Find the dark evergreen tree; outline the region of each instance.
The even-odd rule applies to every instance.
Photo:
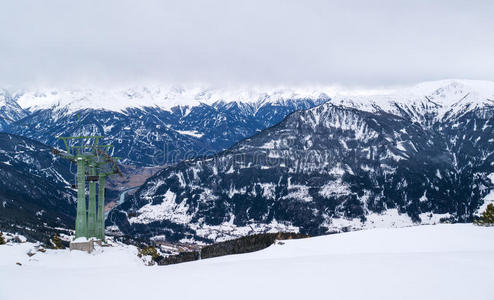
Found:
[[[4,236],[3,238],[3,234],[4,233],[0,232],[0,245],[7,243],[6,242]]]
[[[155,260],[160,256],[156,248],[152,246],[148,246],[143,248],[142,247],[139,251],[139,254],[142,256],[147,256],[147,255],[151,256],[153,260]]]
[[[494,224],[494,205],[491,203],[490,203],[482,214],[479,221],[480,224]]]
[[[65,248],[63,244],[61,239],[60,238],[57,234],[54,234],[51,240],[53,245],[53,248],[56,249],[63,249]]]

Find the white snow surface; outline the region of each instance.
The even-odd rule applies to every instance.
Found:
[[[198,138],[200,138],[205,134],[196,131],[188,130],[175,130],[179,133],[183,135],[187,135]]]
[[[248,254],[228,256],[175,265],[145,267],[137,257],[135,248],[123,246],[103,249],[93,254],[64,250],[49,250],[45,253],[38,253],[30,258],[26,254],[32,244],[0,245],[0,300],[57,299],[162,299],[323,299],[354,300],[461,299],[491,300],[494,275],[494,227],[479,227],[469,224],[449,225],[421,226],[396,229],[375,229],[297,240],[282,241],[264,250]],[[15,265],[18,260],[23,266]]]

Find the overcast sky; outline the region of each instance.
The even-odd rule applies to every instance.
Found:
[[[429,80],[449,78],[461,78],[494,80],[494,0],[369,1],[252,0],[244,1],[169,1],[121,0],[47,1],[1,0],[0,37],[0,85],[7,86],[102,84],[138,84],[148,82],[187,83],[280,85],[336,84],[369,87],[400,85]]]

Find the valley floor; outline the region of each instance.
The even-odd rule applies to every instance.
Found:
[[[494,227],[479,227],[468,224],[411,227],[398,229],[377,229],[297,240],[284,241],[259,252],[204,260],[195,262],[166,266],[145,267],[137,256],[137,249],[125,246],[103,248],[93,254],[64,250],[49,250],[45,253],[38,253],[30,258],[25,254],[33,244],[0,245],[0,300],[48,299],[231,299],[357,299],[394,299],[494,299],[492,284],[494,280]]]

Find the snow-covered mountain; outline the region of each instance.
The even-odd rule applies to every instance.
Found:
[[[278,124],[240,142],[228,150],[207,158],[188,160],[167,168],[150,178],[135,194],[133,198],[111,212],[108,223],[117,225],[122,232],[138,236],[171,240],[190,239],[210,241],[223,239],[255,232],[276,231],[299,231],[313,235],[336,231],[375,227],[404,226],[416,223],[436,223],[442,221],[470,221],[493,185],[488,175],[494,172],[494,82],[450,80],[426,83],[380,96],[352,97],[335,97],[332,101],[311,109],[294,112]]]
[[[453,118],[472,110],[494,105],[494,82],[490,81],[470,80],[442,80],[438,81],[425,82],[411,87],[391,92],[384,95],[362,96],[336,96],[333,100],[333,104],[341,106],[375,113],[383,111],[408,118],[420,123],[425,123],[433,114],[435,122],[444,119]]]
[[[115,155],[121,157],[123,163],[141,166],[151,166],[162,165],[201,155],[212,154],[228,148],[235,143],[281,121],[286,116],[294,111],[313,107],[329,100],[328,96],[324,91],[303,90],[299,91],[286,89],[276,90],[215,90],[200,88],[156,88],[55,90],[20,91],[16,92],[16,101],[28,115],[21,119],[11,123],[3,129],[9,132],[32,138],[50,145],[60,144],[56,136],[87,135],[102,135],[106,137],[106,142],[115,145]]]
[[[28,236],[39,240],[44,238],[43,233],[50,228],[61,227],[72,228],[75,220],[75,193],[71,188],[71,182],[74,178],[75,168],[70,173],[70,165],[69,161],[57,157],[51,153],[51,147],[29,139],[5,133],[0,133],[0,230],[23,232]]]

